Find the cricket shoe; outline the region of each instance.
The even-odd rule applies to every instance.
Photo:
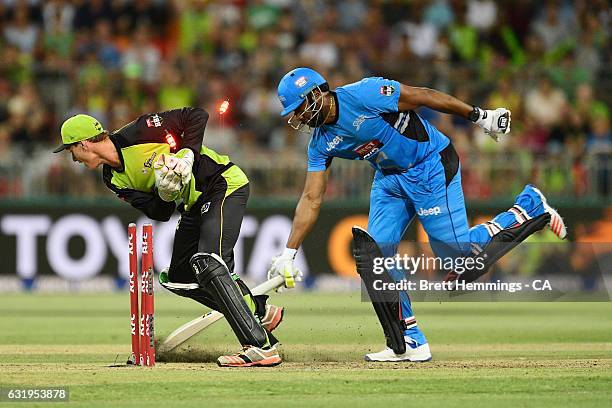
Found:
[[[233,355],[221,356],[217,359],[217,364],[221,367],[271,367],[281,364],[282,360],[275,346],[265,349],[252,346],[244,346],[242,351]]]
[[[430,361],[432,357],[428,343],[422,344],[412,349],[412,342],[406,341],[406,352],[402,354],[396,354],[391,348],[387,348],[379,352],[367,354],[365,356],[365,361],[372,362],[425,362]]]
[[[269,304],[265,308],[265,314],[261,320],[262,326],[269,332],[271,332],[277,328],[282,321],[284,316],[284,308],[282,307]]]
[[[550,220],[548,225],[553,232],[557,237],[561,239],[565,239],[567,234],[567,230],[564,222],[562,218],[558,212],[547,203],[547,199],[539,189],[533,186],[531,186],[534,192],[541,198],[542,204],[544,208],[544,212],[550,214]]]

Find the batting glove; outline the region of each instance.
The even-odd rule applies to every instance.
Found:
[[[295,281],[300,282],[303,276],[302,272],[294,265],[294,260],[297,253],[297,249],[285,248],[282,254],[276,257],[272,258],[272,262],[267,274],[268,279],[271,279],[277,276],[282,276],[285,280],[285,288],[291,288],[295,287]]]
[[[475,106],[470,115],[469,119],[484,129],[487,134],[497,142],[500,135],[510,133],[511,112],[504,108],[498,108],[494,110],[484,110]]]

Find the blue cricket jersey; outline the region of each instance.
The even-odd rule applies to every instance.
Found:
[[[444,149],[450,142],[447,137],[413,111],[398,112],[398,105],[400,86],[399,82],[378,77],[372,77],[337,88],[335,92],[339,106],[337,123],[324,125],[315,129],[308,147],[308,171],[323,171],[329,166],[333,157],[355,160],[367,160],[375,168],[386,174],[392,174],[404,172],[426,159],[431,155]]]

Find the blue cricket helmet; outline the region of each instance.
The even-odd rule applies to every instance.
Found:
[[[292,70],[283,76],[278,85],[278,97],[283,106],[281,116],[287,115],[299,107],[306,98],[307,94],[317,87],[327,83],[327,81],[317,72],[309,68],[301,67]]]

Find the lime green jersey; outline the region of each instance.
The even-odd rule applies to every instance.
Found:
[[[199,108],[184,108],[175,110],[144,115],[111,134],[110,138],[118,151],[121,164],[117,169],[104,164],[103,175],[106,185],[122,199],[128,202],[152,219],[166,221],[176,209],[176,202],[164,202],[156,192],[153,165],[160,155],[175,153],[184,148],[190,148],[194,153],[193,175],[188,186],[183,187],[180,200],[187,212],[197,203],[201,196],[216,187],[221,183],[228,191],[247,184],[248,180],[242,171],[230,161],[228,156],[219,154],[202,144],[204,132],[208,118],[207,112]]]

